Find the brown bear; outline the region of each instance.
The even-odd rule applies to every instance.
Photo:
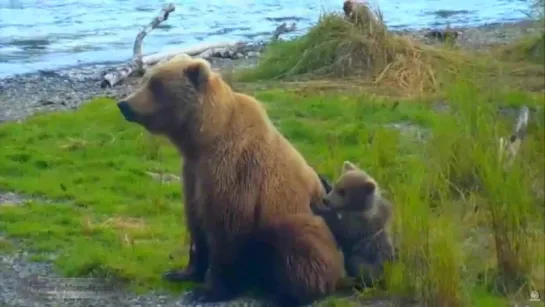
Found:
[[[253,279],[276,285],[276,297],[287,305],[305,304],[333,292],[342,271],[342,257],[336,249],[335,241],[329,229],[321,219],[313,215],[310,204],[321,202],[325,192],[317,175],[302,156],[271,122],[262,104],[253,97],[233,91],[211,67],[206,60],[183,55],[161,64],[146,73],[139,88],[117,104],[126,121],[137,123],[152,133],[167,136],[183,157],[182,176],[185,200],[184,204],[186,221],[191,238],[189,263],[185,270],[173,270],[164,275],[168,280],[205,282],[203,293],[207,301],[226,300],[239,293],[244,282]],[[261,247],[269,252],[264,252],[256,247]]]
[[[384,262],[395,260],[395,251],[386,227],[392,212],[391,204],[382,197],[377,182],[364,171],[358,168],[349,161],[344,161],[341,176],[332,187],[326,179],[320,175],[320,179],[327,193],[322,204],[316,202],[312,207],[315,214],[323,217],[336,239],[343,253],[346,273],[349,277],[354,278],[359,286],[370,287],[382,276]]]

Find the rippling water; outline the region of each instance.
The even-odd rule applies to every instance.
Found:
[[[130,57],[135,36],[140,27],[151,21],[166,1],[134,0],[0,0],[0,76],[29,72],[41,69],[52,69],[84,63],[92,63],[124,60]],[[174,2],[177,10],[169,16],[168,21],[145,38],[143,46],[145,54],[170,48],[188,46],[202,42],[264,39],[282,22],[296,22],[300,32],[294,34],[299,35],[316,21],[321,11],[341,11],[342,0],[298,0],[294,1],[282,0],[187,0]],[[445,26],[448,21],[452,26],[474,25],[491,22],[519,20],[525,17],[523,11],[527,6],[524,0],[379,0],[374,3],[379,4],[389,28],[416,28]]]

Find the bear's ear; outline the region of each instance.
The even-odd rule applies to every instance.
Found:
[[[210,63],[203,59],[194,59],[192,63],[188,64],[184,71],[185,75],[196,88],[200,90],[204,84],[206,84],[210,77],[211,71]]]
[[[348,161],[344,161],[342,171],[342,173],[348,172],[346,171],[356,170],[357,168],[354,164]]]

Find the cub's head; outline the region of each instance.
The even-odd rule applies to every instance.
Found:
[[[351,17],[352,11],[353,13],[355,6],[358,4],[353,0],[345,0],[343,4],[343,10],[345,14],[345,16],[350,17]]]
[[[371,213],[375,208],[375,202],[380,196],[380,192],[377,184],[373,178],[369,176],[366,172],[358,168],[349,161],[345,161],[342,168],[342,173],[340,177],[334,184],[327,194],[323,199],[323,203],[313,208],[314,213],[321,215],[352,211],[363,212],[367,212]],[[322,185],[326,186],[322,179]]]
[[[200,106],[203,102],[205,91],[209,91],[214,80],[209,62],[183,54],[176,57],[162,64],[158,64],[147,72],[143,78],[140,87],[117,104],[120,111],[126,120],[141,125],[151,132],[158,134],[167,134],[172,131],[178,130],[195,118]]]

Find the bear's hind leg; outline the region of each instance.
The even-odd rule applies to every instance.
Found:
[[[309,304],[322,299],[334,292],[341,277],[342,269],[342,260],[341,255],[337,248],[333,237],[326,225],[321,218],[305,214],[295,214],[284,217],[275,221],[261,230],[258,237],[261,244],[260,250],[263,269],[262,278],[267,280],[270,287],[265,289],[279,306],[300,306]]]
[[[381,279],[383,271],[382,263],[372,263],[367,260],[364,256],[355,254],[346,257],[346,270],[348,275],[353,278],[357,281],[359,287],[364,288],[373,287]]]
[[[248,284],[252,274],[250,267],[251,260],[242,248],[247,241],[245,236],[236,236],[236,239],[232,238],[221,238],[222,245],[212,241],[210,245],[209,262],[209,268],[206,275],[205,281],[205,285],[202,296],[204,302],[215,302],[228,300],[232,299],[241,293]]]

